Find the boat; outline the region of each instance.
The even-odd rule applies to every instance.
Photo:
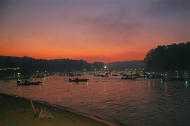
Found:
[[[109,77],[109,73],[104,73],[106,74],[97,74],[93,76],[100,77]]]
[[[43,82],[37,81],[34,82],[26,81],[22,83],[20,82],[22,81],[17,81],[17,86],[24,86],[35,85],[39,85]]]
[[[116,74],[112,74],[112,76],[119,76],[121,75],[114,73]]]
[[[121,78],[121,79],[125,79],[134,80],[138,77],[134,76],[124,76],[122,77]]]
[[[86,82],[90,79],[81,79],[77,78],[73,79],[69,78],[69,82]]]

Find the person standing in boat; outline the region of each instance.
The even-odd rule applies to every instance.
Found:
[[[21,75],[21,73],[17,73],[17,85],[20,85],[21,83],[21,79],[20,81]]]

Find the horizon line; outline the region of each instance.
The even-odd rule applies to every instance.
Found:
[[[141,59],[127,60],[117,60],[108,62],[100,61],[92,61],[90,62],[84,59],[79,59],[65,58],[38,58],[27,56],[16,56],[4,55],[0,55],[0,57],[13,57],[24,58],[25,57],[34,59],[39,60],[61,60],[65,59],[74,60],[81,60],[85,61],[89,63],[101,62],[106,63],[120,62],[124,62],[129,61],[127,62],[132,61],[142,61],[145,59]]]

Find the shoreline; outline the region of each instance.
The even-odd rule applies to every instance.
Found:
[[[18,107],[19,102],[18,101],[22,102],[23,104],[27,104],[28,107],[26,109],[27,113],[23,113],[25,114],[30,114],[26,116],[32,117],[33,114],[33,117],[34,117],[34,113],[32,114],[32,108],[30,103],[32,100],[32,105],[33,103],[36,108],[43,108],[48,109],[45,111],[49,111],[50,114],[53,113],[53,115],[60,115],[64,117],[65,119],[65,120],[58,116],[57,119],[52,119],[55,120],[63,120],[63,123],[66,119],[69,125],[73,125],[74,124],[73,117],[76,122],[77,122],[77,125],[79,121],[81,125],[92,126],[100,125],[105,126],[116,126],[116,124],[110,122],[102,119],[99,117],[91,115],[81,112],[79,112],[71,108],[49,103],[44,101],[37,100],[33,100],[22,97],[15,95],[6,94],[0,93],[0,102],[3,98],[4,102],[8,102],[3,106],[3,105],[0,104],[0,107],[4,106],[2,107],[4,107],[3,110],[1,110],[3,108],[0,108],[0,110],[3,111],[12,113],[14,112],[9,107],[5,107],[7,103],[8,105],[9,103],[9,99],[13,104],[14,102],[14,107],[15,105],[17,109],[23,109],[20,107]],[[5,124],[7,122],[6,115],[4,118],[4,120]],[[41,121],[47,123],[47,120],[49,120],[49,119],[45,119],[46,121]],[[34,118],[31,119],[28,119],[32,122]],[[0,124],[3,123],[3,121],[1,122],[0,120]],[[21,121],[22,123],[22,120],[18,120],[16,121]],[[17,126],[22,126],[23,125],[19,125]],[[39,121],[37,118],[37,122]],[[29,113],[28,111],[29,111],[31,112]],[[19,111],[18,114],[20,114]],[[70,115],[72,117],[71,119]],[[52,121],[51,118],[50,121]],[[69,118],[70,118],[70,120],[68,119]],[[13,120],[15,120],[14,118]],[[18,125],[14,125],[16,126]],[[40,124],[39,126],[41,126]],[[9,110],[6,110],[7,109]],[[1,115],[0,116],[1,118]],[[1,114],[1,112],[0,113]]]

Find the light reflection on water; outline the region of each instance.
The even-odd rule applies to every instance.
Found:
[[[133,80],[122,80],[118,77],[109,78],[105,78],[88,76],[90,78],[89,82],[72,83],[67,81],[68,77],[56,76],[52,76],[43,79],[42,85],[34,86],[24,86],[16,87],[16,81],[0,81],[0,93],[15,94],[24,97],[33,99],[38,100],[48,101],[49,103],[56,104],[72,108],[78,111],[88,113],[92,115],[96,115],[110,121],[120,124],[128,124],[131,126],[173,126],[190,125],[190,90],[188,87],[187,82],[177,82],[173,81],[169,82],[163,82],[159,80],[148,80],[140,79],[135,81]]]

